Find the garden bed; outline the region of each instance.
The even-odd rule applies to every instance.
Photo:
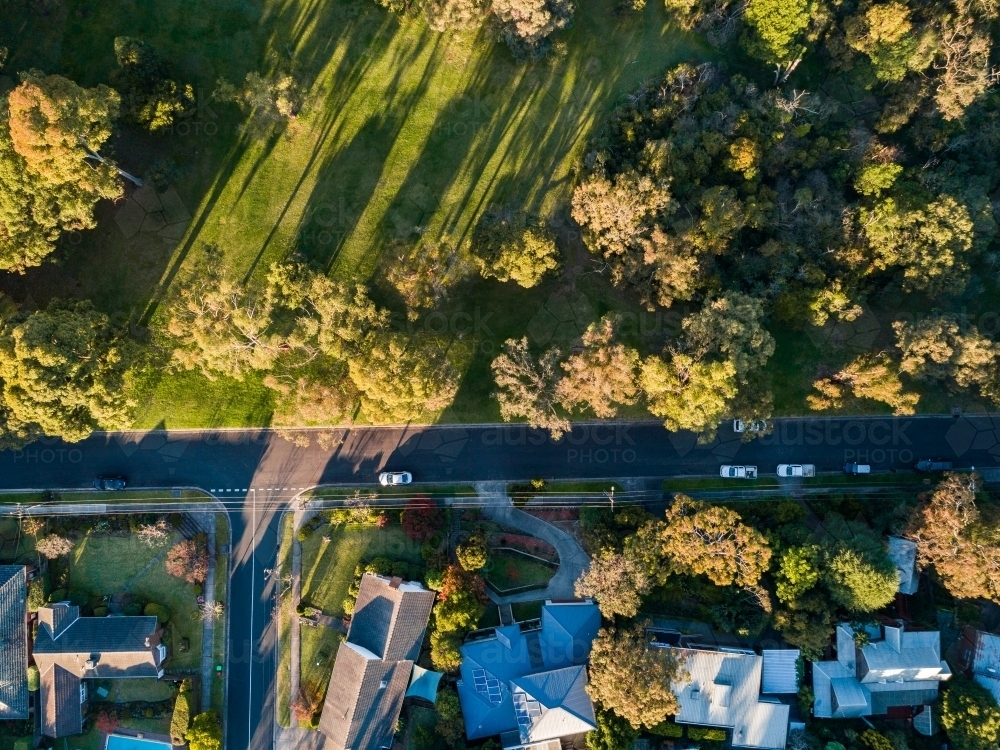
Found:
[[[558,568],[557,564],[540,560],[515,549],[505,548],[503,549],[491,549],[485,576],[487,584],[500,594],[521,590],[546,587]]]
[[[494,554],[493,550],[510,549],[528,556],[557,565],[559,561],[558,554],[555,548],[548,543],[537,538],[501,530],[488,534],[487,545],[491,552],[491,559]]]

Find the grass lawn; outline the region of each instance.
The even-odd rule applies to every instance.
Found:
[[[130,172],[141,175],[158,159],[173,158],[180,171],[173,184],[193,219],[180,243],[142,232],[127,238],[115,222],[116,205],[100,205],[97,229],[75,236],[65,260],[2,282],[18,303],[30,293],[39,306],[66,292],[93,299],[99,308],[161,323],[157,302],[189,274],[209,244],[218,249],[223,269],[234,278],[262,278],[269,264],[297,251],[339,278],[375,279],[386,242],[421,227],[426,239],[466,239],[481,213],[493,204],[523,206],[555,220],[565,247],[576,240],[564,218],[576,163],[613,106],[643,81],[659,76],[676,61],[708,59],[714,52],[699,38],[671,27],[662,3],[651,3],[639,14],[615,14],[617,0],[580,0],[571,29],[555,35],[562,52],[536,64],[517,64],[504,44],[487,42],[487,31],[438,35],[417,15],[399,18],[369,0],[248,0],[240,5],[162,0],[138,5],[67,0],[52,12],[25,14],[26,25],[1,29],[12,46],[7,69],[59,72],[87,86],[106,83],[114,69],[113,40],[118,35],[140,36],[171,63],[175,79],[195,84],[200,106],[192,120],[156,138],[124,128],[105,148]],[[193,427],[268,424],[274,401],[258,376],[241,382],[152,367],[144,374],[137,426]],[[498,416],[481,376],[503,338],[523,335],[532,316],[560,285],[556,278],[531,290],[473,279],[455,291],[445,315],[460,311],[486,318],[458,400],[439,418],[454,421]],[[306,108],[284,133],[271,137],[244,135],[236,109],[210,101],[217,77],[239,81],[249,72],[291,67],[308,88]],[[603,280],[581,283],[595,309],[623,304]]]
[[[170,613],[167,669],[194,669],[200,667],[202,647],[202,622],[191,617],[197,607],[195,590],[192,585],[168,575],[162,561],[150,563],[153,558],[165,552],[167,545],[152,550],[135,536],[120,537],[89,534],[77,543],[70,554],[70,588],[97,594],[110,596],[123,592],[131,593],[149,602],[156,602],[167,607]],[[179,647],[182,639],[189,640],[188,652],[181,653]]]
[[[726,479],[718,477],[716,478],[688,478],[664,480],[662,487],[665,492],[682,492],[688,490],[731,490],[776,488],[780,485],[775,477],[763,477],[756,479]]]
[[[303,624],[300,629],[300,684],[305,693],[315,695],[324,695],[328,685],[338,647],[342,637],[336,630],[320,625],[314,627]]]
[[[101,732],[92,725],[87,732],[67,738],[57,740],[54,745],[55,750],[105,750]],[[121,726],[138,732],[169,735],[170,720],[169,716],[164,718],[154,719],[123,717]]]
[[[544,498],[548,495],[563,497],[571,495],[599,495],[603,497],[604,493],[613,489],[617,493],[625,492],[622,486],[616,482],[583,481],[579,482],[563,481],[546,482],[544,489],[535,493],[535,498]],[[508,493],[513,485],[508,484]]]
[[[834,474],[807,478],[803,478],[803,486],[815,486],[848,487],[852,485],[865,487],[886,485],[890,486],[901,485],[906,486],[923,484],[927,476],[910,472],[900,472],[898,473],[886,473],[852,476],[844,474]]]
[[[513,615],[515,620],[519,622],[541,618],[542,601],[529,602],[515,603],[511,605]]]
[[[318,488],[302,494],[308,499],[320,499],[329,500],[346,499],[354,497],[356,490],[366,494],[374,492],[379,499],[408,499],[418,495],[436,498],[445,498],[478,497],[475,488],[469,485],[425,485],[416,484],[403,487],[379,487],[373,490],[372,485],[367,485],[355,487],[336,487]]]
[[[490,553],[486,578],[487,582],[497,590],[501,592],[528,586],[545,586],[555,573],[557,566],[553,565],[546,565],[528,556],[509,550],[497,550]]]
[[[104,702],[115,703],[148,702],[152,703],[172,698],[176,692],[174,683],[161,681],[154,678],[142,678],[138,679],[104,680],[95,681],[91,693],[92,699]],[[96,690],[102,686],[110,692],[107,697],[99,700],[96,696]]]
[[[278,629],[279,655],[277,670],[277,717],[280,725],[287,728],[290,724],[290,618],[294,615],[290,591],[281,597],[276,617]],[[280,532],[278,564],[279,575],[281,580],[291,575],[291,557],[293,538],[293,514],[285,513],[282,517]]]
[[[338,617],[343,615],[343,602],[354,576],[355,567],[363,559],[382,557],[412,563],[422,563],[419,544],[412,542],[398,525],[394,524],[382,529],[372,526],[351,526],[334,529],[325,525],[313,533],[302,543],[302,602],[322,610],[325,614]],[[332,538],[329,543],[323,541],[324,534]]]

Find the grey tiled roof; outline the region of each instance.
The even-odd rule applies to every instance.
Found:
[[[372,652],[343,641],[339,648],[320,723],[320,729],[327,738],[326,747],[338,750],[376,750],[390,746],[413,665],[410,661],[387,661],[375,658]]]
[[[325,747],[334,750],[379,750],[390,745],[415,660],[419,653],[427,623],[436,595],[418,584],[396,581],[394,586],[388,578],[365,574],[362,579],[347,639],[339,647],[321,716],[320,729],[327,739]]]
[[[5,565],[0,567],[0,719],[23,719],[28,717],[26,598],[26,575],[25,566]]]
[[[367,573],[362,579],[348,638],[350,642],[360,645],[384,659],[392,661],[404,659],[415,660],[419,654],[427,622],[436,594],[412,583],[402,583],[397,587],[391,587],[389,579]]]
[[[48,613],[41,611],[43,622],[38,628],[33,653],[41,671],[54,663],[80,677],[101,678],[157,676],[160,666],[153,650],[159,641],[156,616],[103,617],[72,617],[78,609],[72,606],[69,619],[65,618],[57,637],[53,638],[50,628],[44,621]],[[52,609],[59,613],[64,607],[56,604]]]
[[[42,733],[47,736],[55,738],[82,733],[81,686],[81,679],[69,671],[57,665],[52,665],[41,673],[40,685],[42,713],[41,721]]]

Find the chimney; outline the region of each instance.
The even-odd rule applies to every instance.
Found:
[[[393,589],[398,589],[402,583],[402,577],[395,576],[391,578],[389,583],[389,587]]]

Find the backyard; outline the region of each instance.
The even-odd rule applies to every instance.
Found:
[[[485,573],[485,578],[488,584],[499,593],[508,592],[532,587],[543,588],[556,572],[557,565],[540,560],[513,549],[490,550],[489,560]]]

